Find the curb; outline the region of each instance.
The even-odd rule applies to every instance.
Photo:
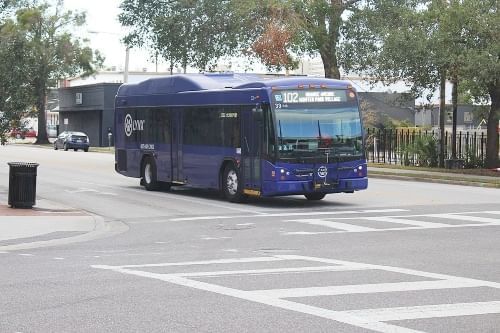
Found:
[[[124,223],[117,221],[113,221],[106,223],[101,216],[94,215],[90,215],[94,221],[94,229],[91,231],[80,235],[64,238],[60,238],[49,240],[15,244],[12,245],[0,246],[0,251],[4,252],[39,248],[70,244],[94,240],[109,237],[128,231],[129,227]]]
[[[493,183],[477,181],[457,180],[453,179],[433,178],[426,175],[417,175],[413,174],[404,175],[373,171],[369,171],[369,177],[373,178],[390,179],[408,181],[413,181],[434,183],[470,186],[488,188],[500,188],[500,183]]]

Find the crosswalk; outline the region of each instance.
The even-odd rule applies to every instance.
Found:
[[[113,271],[118,273],[159,280],[169,283],[259,303],[273,307],[302,313],[378,332],[395,332],[408,333],[423,332],[405,326],[399,321],[491,314],[500,314],[500,283],[396,267],[297,255],[276,255],[272,256],[199,261],[160,263],[115,266],[101,265],[94,265],[93,268]],[[316,306],[314,300],[318,297],[337,297],[378,294],[383,295],[393,295],[398,292],[399,298],[409,299],[408,292],[417,292],[434,291],[449,292],[442,300],[437,295],[431,304],[418,304],[419,298],[414,295],[415,303],[410,306],[396,306],[347,309],[338,308],[338,302],[332,301],[330,306]],[[333,274],[327,282],[338,281],[330,285],[291,287],[286,285],[291,274]],[[349,284],[335,279],[336,274],[346,273],[365,275],[375,271],[377,276],[385,274],[396,275],[398,281],[391,280],[386,277],[372,283]],[[458,290],[476,290],[476,288],[489,289],[490,300],[476,300],[472,292],[470,302],[450,302],[450,296]],[[257,289],[249,287],[259,277],[273,278],[284,288]],[[231,286],[230,277],[236,278],[239,283],[244,283],[239,287]],[[219,267],[211,271],[210,267]]]
[[[310,218],[286,219],[282,221],[289,223],[297,223],[309,225],[320,226],[330,230],[327,231],[285,231],[281,234],[288,235],[309,235],[330,233],[363,232],[400,231],[404,230],[427,229],[452,228],[477,227],[496,226],[500,225],[500,211],[473,211],[475,212],[415,214],[411,215],[395,215],[359,216]]]

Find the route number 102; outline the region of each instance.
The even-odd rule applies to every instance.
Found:
[[[297,92],[287,92],[283,93],[283,102],[286,103],[298,103],[298,97],[299,97]]]

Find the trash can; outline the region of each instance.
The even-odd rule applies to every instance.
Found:
[[[14,208],[32,208],[36,200],[36,180],[38,163],[10,162],[8,164],[10,168],[9,173],[9,187],[8,204]]]

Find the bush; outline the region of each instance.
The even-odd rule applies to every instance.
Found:
[[[399,152],[400,159],[403,165],[407,166],[413,164],[417,166],[430,167],[434,167],[438,166],[438,142],[434,137],[430,136],[418,136],[411,142],[407,142],[401,145]]]

